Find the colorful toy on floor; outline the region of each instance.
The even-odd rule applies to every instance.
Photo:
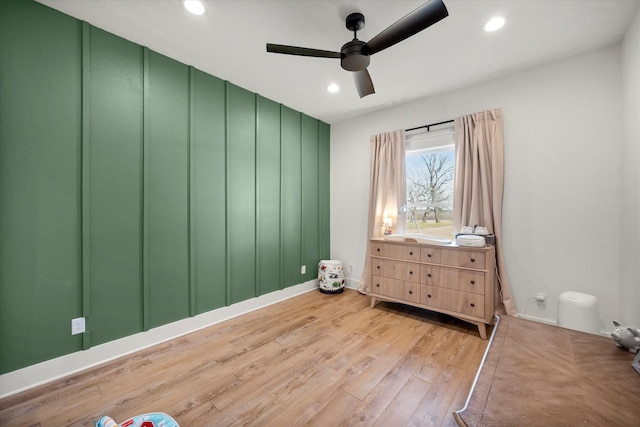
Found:
[[[170,416],[165,413],[157,412],[134,416],[120,424],[116,423],[111,417],[105,416],[100,419],[96,424],[96,427],[179,427],[178,423]]]
[[[625,349],[632,353],[636,354],[640,349],[640,329],[623,326],[617,321],[612,321],[616,327],[611,335],[615,342],[618,347]]]

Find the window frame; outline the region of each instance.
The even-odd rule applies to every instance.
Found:
[[[455,149],[454,128],[453,124],[436,130],[426,129],[422,129],[408,132],[405,136],[405,176],[406,188],[405,201],[403,209],[407,214],[407,229],[410,221],[408,212],[412,208],[420,208],[424,209],[429,208],[446,207],[453,211],[454,195],[454,184],[456,156]],[[438,153],[441,152],[453,152],[453,175],[449,185],[450,187],[450,202],[441,202],[431,203],[427,202],[411,203],[408,200],[409,188],[409,182],[408,175],[410,170],[408,164],[408,160],[409,156],[416,156],[422,153]],[[416,223],[418,233],[425,236],[442,237],[442,236],[431,234],[424,230]],[[451,236],[446,237],[453,239],[453,230]]]

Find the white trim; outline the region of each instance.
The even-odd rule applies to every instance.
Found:
[[[529,315],[517,313],[517,317],[526,320],[532,321],[549,325],[559,327],[556,321]],[[599,334],[594,334],[600,336],[607,337],[611,338],[611,333],[608,331],[599,330]]]
[[[124,356],[238,316],[299,295],[317,289],[317,279],[306,282],[264,295],[214,310],[192,317],[184,319],[143,332],[122,338],[87,349],[66,355],[1,375],[0,376],[0,398],[6,397]]]

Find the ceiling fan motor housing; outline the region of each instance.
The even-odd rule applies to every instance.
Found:
[[[366,68],[370,62],[370,55],[363,53],[363,48],[366,43],[360,40],[354,39],[343,46],[341,50],[342,55],[341,62],[341,67],[346,70],[351,71],[360,71]]]
[[[279,45],[267,43],[267,52],[325,58],[340,58],[342,68],[353,73],[354,80],[359,96],[363,97],[375,93],[372,81],[367,69],[370,62],[370,56],[394,45],[414,35],[448,16],[448,12],[442,0],[430,0],[394,23],[365,43],[357,39],[357,31],[361,30],[365,24],[364,15],[358,12],[349,14],[346,19],[346,27],[354,33],[353,40],[343,45],[340,52],[284,45]]]

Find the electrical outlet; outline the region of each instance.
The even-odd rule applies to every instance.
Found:
[[[306,274],[306,265],[303,265],[301,268],[301,274]]]
[[[76,318],[71,320],[71,334],[74,335],[82,333],[86,332],[85,331],[85,318],[83,317],[79,317],[81,318]]]
[[[546,301],[547,295],[543,293],[538,293],[536,296],[536,300],[539,305],[545,305],[546,303]]]
[[[353,264],[349,264],[349,273],[353,273]]]

